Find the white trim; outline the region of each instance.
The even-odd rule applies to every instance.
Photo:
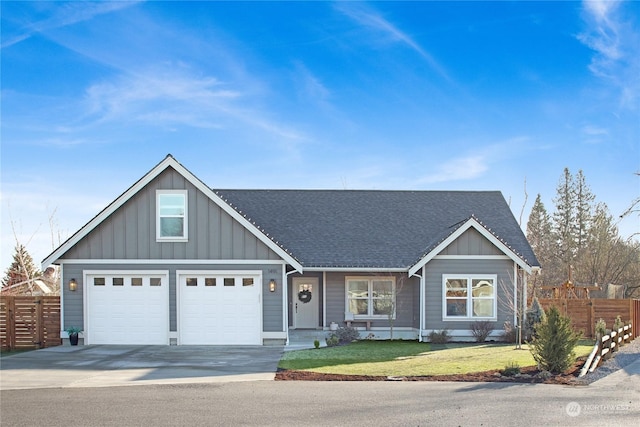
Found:
[[[335,272],[358,273],[378,273],[382,272],[395,273],[406,273],[408,270],[408,268],[385,268],[353,267],[305,267],[304,270],[306,272]]]
[[[188,210],[189,201],[188,190],[162,189],[157,189],[156,192],[155,215],[156,227],[156,242],[187,242],[189,237],[188,228],[189,217],[188,216]],[[160,197],[164,195],[169,195],[171,194],[176,194],[184,196],[184,212],[182,216],[177,215],[172,217],[179,218],[183,218],[183,236],[162,236],[161,233]]]
[[[117,264],[129,265],[133,264],[146,265],[195,265],[222,265],[226,264],[231,265],[279,265],[283,264],[283,260],[250,260],[226,259],[222,260],[200,259],[68,259],[66,260],[59,260],[59,265],[70,264],[106,264],[110,265]]]
[[[327,327],[327,313],[326,306],[327,308],[326,301],[326,272],[323,272],[322,277],[323,286],[322,284],[323,294],[323,303],[322,305],[323,323],[322,325],[323,329]]]
[[[292,256],[270,239],[253,224],[233,208],[170,155],[161,162],[103,210],[46,258],[42,263],[43,270],[50,265],[59,262],[59,258],[93,230],[165,170],[170,167],[175,170],[223,210],[242,225],[262,242],[296,270],[302,272],[303,266]]]
[[[519,265],[522,269],[528,273],[531,273],[532,268],[507,246],[498,239],[483,226],[474,218],[470,218],[465,224],[460,227],[428,253],[419,261],[409,269],[409,276],[413,276],[417,271],[435,257],[450,244],[458,238],[465,232],[472,227],[482,234],[487,239],[502,252]]]
[[[518,285],[518,275],[517,266],[514,262],[513,268],[514,280],[513,279],[514,285],[514,296],[513,303],[514,311],[513,315],[514,317],[514,321],[513,326],[514,324],[516,328],[523,326],[518,324],[517,319],[518,321],[518,317],[517,312],[519,307],[518,302],[518,291],[517,293],[518,288],[517,283]]]
[[[287,339],[287,332],[278,331],[276,332],[262,332],[261,336],[263,340],[266,339]]]
[[[496,321],[497,319],[498,280],[496,274],[481,274],[477,273],[465,274],[448,274],[442,274],[442,322],[474,321],[481,320]],[[491,299],[493,303],[493,316],[489,317],[472,316],[474,299],[471,288],[473,279],[489,279],[493,280],[493,298]],[[446,283],[447,279],[467,279],[467,296],[463,298],[466,302],[466,309],[467,315],[463,317],[461,316],[447,316],[447,304]],[[463,300],[460,296],[457,299],[461,301]],[[483,300],[489,300],[487,297]]]
[[[511,258],[506,255],[436,255],[431,259],[438,260],[510,260]]]

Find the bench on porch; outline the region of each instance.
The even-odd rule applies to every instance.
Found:
[[[361,323],[366,325],[366,330],[369,331],[371,330],[371,320],[361,319],[355,319],[353,313],[349,312],[345,312],[345,323],[347,327],[351,327],[353,323]]]

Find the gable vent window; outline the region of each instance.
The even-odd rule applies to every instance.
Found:
[[[156,196],[156,208],[157,216],[156,220],[157,236],[157,241],[167,241],[182,242],[186,241],[188,236],[187,205],[187,190],[158,190]]]

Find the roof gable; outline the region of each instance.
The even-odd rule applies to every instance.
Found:
[[[473,228],[494,245],[497,249],[510,258],[524,270],[528,273],[531,273],[532,267],[522,255],[514,250],[511,246],[496,235],[492,231],[486,227],[476,218],[473,216],[461,224],[447,236],[438,243],[431,247],[421,258],[417,263],[410,268],[408,274],[410,276],[416,273],[425,265],[444,250],[457,239],[461,237],[466,231]]]
[[[170,168],[179,174],[246,229],[297,270],[302,268],[295,258],[282,247],[263,233],[253,224],[226,203],[201,181],[185,168],[169,154],[165,159],[110,204],[46,258],[43,262],[43,266],[47,266],[57,261],[67,252],[131,199],[155,179]]]

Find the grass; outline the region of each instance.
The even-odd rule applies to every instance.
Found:
[[[279,367],[285,369],[301,370],[325,373],[352,375],[396,376],[417,376],[473,373],[497,369],[504,369],[507,365],[516,363],[521,367],[537,365],[525,344],[522,349],[516,350],[513,344],[488,344],[454,343],[443,345],[433,345],[411,341],[359,341],[346,346],[286,352],[280,362]],[[584,339],[575,349],[576,356],[587,356],[593,347],[593,342]]]

